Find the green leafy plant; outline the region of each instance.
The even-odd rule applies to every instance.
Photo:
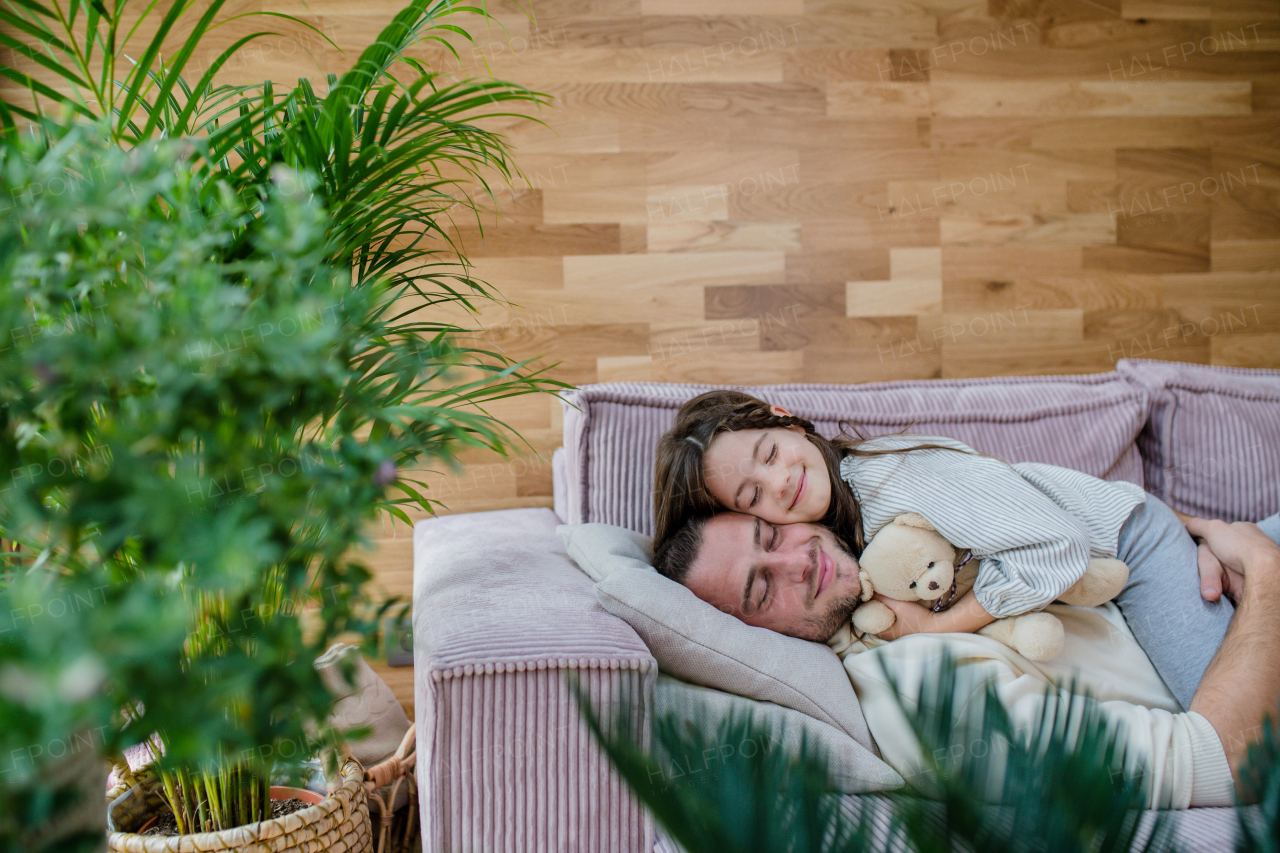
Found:
[[[162,774],[162,782],[167,800],[181,835],[198,831],[219,831],[263,820],[271,815],[269,789],[263,776],[246,767],[242,762],[223,759],[218,761],[216,771],[194,773],[184,767]]]
[[[331,701],[308,664],[337,635],[371,633],[366,569],[346,559],[374,509],[410,520],[404,508],[435,509],[413,466],[454,461],[460,446],[510,452],[518,438],[485,409],[490,401],[564,386],[460,334],[474,330],[451,320],[497,292],[473,278],[462,247],[450,239],[449,216],[482,210],[477,190],[515,173],[502,138],[478,125],[510,102],[540,105],[545,97],[491,79],[447,83],[407,53],[420,42],[468,36],[446,16],[484,11],[444,0],[413,0],[323,95],[304,80],[282,92],[271,84],[215,85],[214,78],[239,49],[272,31],[238,35],[192,82],[184,77],[212,29],[259,19],[319,30],[288,14],[257,12],[220,18],[225,0],[202,4],[5,0],[0,5],[1,74],[26,88],[0,105],[3,328],[9,329],[0,412],[4,491],[0,535],[20,547],[0,585],[0,611],[31,616],[0,640],[0,702],[8,722],[3,741],[28,755],[0,774],[0,835],[34,847],[72,843],[49,828],[85,791],[53,772],[49,746],[94,734],[82,752],[111,753],[161,732],[164,789],[184,830],[223,828],[260,817],[273,758],[310,754]],[[92,602],[51,620],[48,601]]]
[[[458,317],[476,312],[476,300],[501,300],[493,289],[475,277],[450,224],[455,217],[473,214],[480,223],[493,180],[508,181],[517,173],[502,136],[483,127],[486,120],[511,114],[508,108],[543,105],[548,98],[523,87],[495,80],[447,81],[410,54],[419,43],[433,43],[456,53],[451,41],[471,37],[448,18],[455,14],[485,15],[483,9],[449,0],[411,0],[343,75],[329,75],[324,94],[304,79],[285,91],[268,82],[252,85],[214,85],[215,76],[244,45],[278,32],[262,30],[240,36],[212,60],[195,83],[184,77],[208,32],[243,19],[271,18],[324,35],[306,21],[272,11],[218,18],[226,0],[204,3],[198,15],[187,0],[173,0],[161,15],[158,3],[131,5],[142,11],[130,18],[125,0],[0,1],[0,22],[16,34],[0,33],[0,41],[17,61],[0,67],[0,73],[26,87],[30,102],[0,104],[0,126],[9,139],[18,133],[18,120],[65,125],[65,117],[104,120],[111,138],[125,147],[160,138],[185,138],[192,146],[190,166],[208,193],[231,188],[250,215],[259,215],[277,163],[317,176],[314,192],[329,213],[322,255],[330,265],[352,271],[353,287],[389,286],[394,296],[386,305],[386,337],[373,343],[365,357],[366,381],[379,392],[384,416],[371,425],[376,438],[395,424],[414,433],[419,441],[402,449],[395,461],[400,474],[379,507],[408,523],[407,505],[430,511],[437,503],[408,470],[418,461],[453,463],[453,444],[439,439],[462,430],[463,444],[508,453],[517,445],[512,432],[485,409],[494,400],[566,386],[482,343],[483,333]],[[464,368],[444,383],[431,375],[403,383],[382,368],[394,358],[394,338],[452,339],[452,359]],[[220,254],[234,259],[250,251],[251,231],[238,229]],[[333,419],[337,408],[315,413],[319,424]],[[169,46],[179,29],[186,35]],[[144,23],[154,32],[142,39]]]
[[[43,132],[0,147],[0,413],[0,536],[18,544],[0,587],[0,718],[0,746],[11,762],[0,774],[0,835],[16,849],[77,849],[72,841],[45,831],[78,792],[48,772],[78,732],[92,733],[78,751],[109,755],[160,732],[166,749],[161,768],[183,769],[188,796],[199,778],[246,773],[264,780],[278,756],[302,756],[335,737],[321,726],[333,702],[310,663],[339,635],[370,632],[379,616],[367,598],[368,570],[347,558],[397,475],[397,461],[425,452],[442,455],[484,433],[470,418],[433,417],[387,404],[387,388],[444,382],[469,365],[470,354],[444,336],[407,335],[395,327],[396,289],[375,278],[352,287],[350,270],[329,263],[330,223],[311,175],[275,166],[258,204],[248,208],[235,190],[190,168],[188,145],[175,140],[124,150],[98,128],[45,126]],[[225,812],[205,788],[206,813]],[[431,444],[423,449],[421,424],[430,423]]]

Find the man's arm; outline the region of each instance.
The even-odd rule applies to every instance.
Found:
[[[1263,714],[1269,714],[1275,723],[1280,695],[1280,576],[1280,548],[1255,525],[1190,518],[1184,523],[1193,536],[1202,537],[1223,566],[1240,573],[1245,578],[1236,613],[1218,652],[1209,665],[1189,708],[1205,717],[1218,733],[1236,781],[1247,745],[1260,737]]]

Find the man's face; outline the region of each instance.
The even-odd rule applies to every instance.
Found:
[[[778,525],[739,513],[722,513],[711,518],[704,527],[701,548],[684,581],[698,597],[752,625],[812,641],[825,642],[850,617],[859,600],[860,586],[857,561],[825,526],[804,523]]]

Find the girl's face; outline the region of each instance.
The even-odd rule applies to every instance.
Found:
[[[732,431],[719,433],[712,440],[704,455],[704,473],[709,492],[724,508],[752,515],[775,524],[818,521],[827,513],[831,497],[831,480],[820,451],[806,437],[804,432],[797,427]]]

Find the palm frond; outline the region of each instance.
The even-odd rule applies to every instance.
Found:
[[[907,789],[879,796],[840,796],[830,779],[825,757],[801,736],[798,749],[784,750],[785,733],[735,714],[708,729],[682,721],[708,718],[703,712],[686,709],[681,718],[669,713],[641,731],[626,701],[618,719],[606,724],[580,694],[582,716],[611,762],[670,837],[686,849],[747,853],[751,851],[872,851],[890,849],[928,853],[974,849],[987,853],[1169,851],[1174,847],[1173,822],[1167,812],[1143,812],[1150,798],[1143,775],[1133,772],[1138,756],[1127,753],[1095,701],[1070,691],[1048,690],[1038,716],[1022,729],[1016,729],[991,685],[978,683],[945,655],[923,679],[914,697],[900,695],[901,705],[919,745],[922,763]],[[734,746],[751,743],[763,748],[748,751]]]
[[[1173,822],[1167,812],[1158,812],[1144,826],[1143,812],[1153,800],[1143,768],[1144,756],[1124,747],[1123,733],[1107,721],[1099,704],[1073,685],[1046,688],[1037,717],[1019,726],[1014,724],[991,683],[957,666],[951,656],[944,653],[936,669],[925,676],[913,703],[904,702],[893,672],[881,661],[887,683],[895,686],[911,726],[920,746],[922,765],[909,781],[941,805],[913,797],[900,798],[897,805],[907,833],[919,850],[938,849],[936,835],[926,820],[938,808],[950,839],[979,850],[1060,853],[1083,851],[1173,850]],[[1144,845],[1134,843],[1149,831]]]
[[[1240,806],[1238,810],[1237,853],[1278,853],[1280,849],[1280,726],[1267,714],[1261,723],[1259,739],[1248,747],[1240,772],[1238,791]]]

